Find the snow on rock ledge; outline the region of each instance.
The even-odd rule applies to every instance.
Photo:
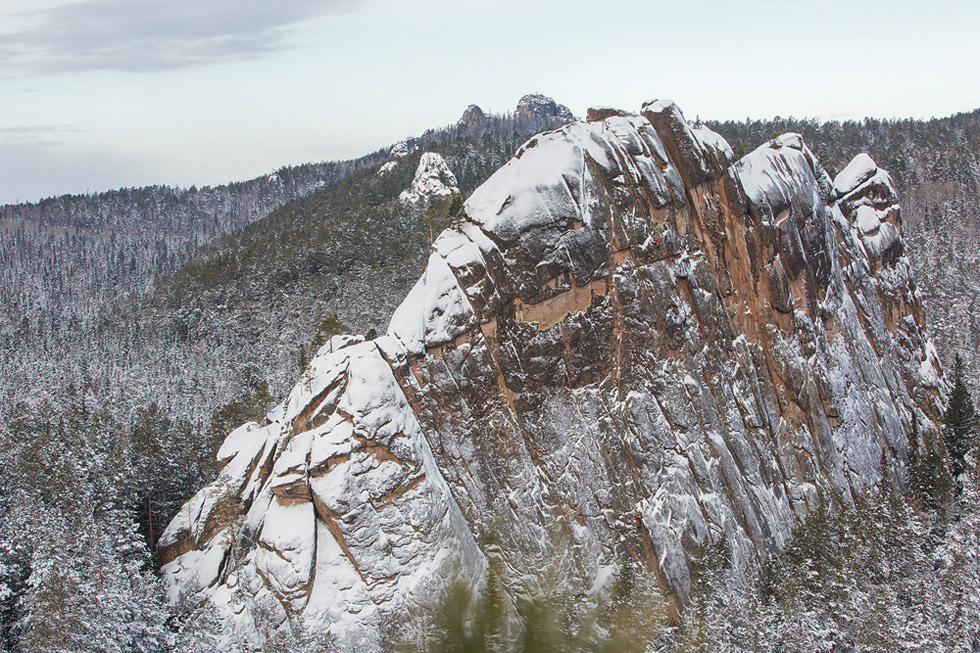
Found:
[[[418,149],[419,149],[416,138],[410,137],[411,138],[404,139],[393,145],[388,155],[393,159],[399,159],[407,156]]]
[[[859,154],[836,177],[833,184],[840,208],[849,219],[862,243],[871,263],[876,266],[879,262],[894,263],[904,252],[904,243],[900,234],[901,216],[895,189],[888,173],[878,167],[868,154]]]
[[[170,594],[212,598],[228,620],[257,639],[292,616],[336,636],[339,650],[379,650],[379,624],[406,632],[415,606],[458,579],[479,587],[490,559],[499,563],[508,596],[535,596],[544,570],[557,569],[571,597],[638,561],[656,577],[671,600],[682,603],[690,589],[690,564],[701,543],[725,538],[737,566],[784,545],[795,526],[822,502],[836,504],[877,483],[903,484],[912,419],[924,430],[936,429],[944,386],[902,245],[896,197],[885,172],[863,157],[832,182],[798,134],[784,135],[732,164],[731,148],[715,133],[690,126],[672,101],[646,104],[640,116],[610,112],[532,138],[465,203],[469,222],[436,238],[426,271],[395,313],[385,337],[319,353],[285,402],[263,424],[248,424],[230,434],[219,455],[226,464],[218,480],[187,503],[161,539]],[[418,195],[456,186],[440,158],[426,154],[411,192]]]
[[[864,152],[856,156],[838,175],[834,181],[834,189],[838,197],[842,197],[854,190],[869,180],[878,173],[878,167],[870,156]]]

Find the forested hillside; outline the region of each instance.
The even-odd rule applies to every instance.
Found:
[[[107,353],[120,346],[120,340],[101,336],[107,328],[119,327],[106,314],[107,307],[129,293],[147,293],[159,278],[178,271],[202,245],[267,215],[274,208],[310,192],[357,169],[382,159],[378,153],[353,161],[302,165],[249,181],[214,187],[182,189],[158,186],[114,191],[92,195],[52,198],[33,204],[0,207],[0,356],[4,362],[4,374],[0,386],[0,401],[7,403],[27,397],[37,399],[57,393],[57,387],[72,382],[101,399],[119,379],[106,378],[94,352]]]

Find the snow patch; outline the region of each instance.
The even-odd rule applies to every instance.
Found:
[[[835,193],[840,197],[846,195],[859,187],[877,173],[878,167],[872,158],[867,153],[860,153],[835,177],[833,185]]]

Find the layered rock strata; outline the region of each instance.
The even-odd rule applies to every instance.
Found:
[[[393,317],[387,334],[371,342],[338,338],[323,347],[286,400],[261,424],[247,424],[229,435],[218,456],[226,465],[219,478],[184,507],[161,540],[171,595],[209,596],[236,624],[283,623],[292,614],[336,636],[342,649],[363,650],[379,646],[378,619],[399,619],[455,580],[479,588],[490,561],[500,569],[510,596],[534,596],[544,569],[558,564],[571,590],[585,592],[632,563],[652,570],[666,594],[682,602],[690,588],[692,560],[703,543],[725,540],[737,567],[782,546],[806,514],[822,503],[837,504],[880,482],[903,489],[911,424],[935,430],[940,413],[942,379],[900,234],[900,211],[888,175],[863,155],[832,181],[797,134],[787,134],[733,163],[731,149],[715,132],[691,127],[671,102],[653,102],[635,116],[605,109],[590,112],[590,118],[535,137],[466,201],[467,222],[437,238],[425,272]]]

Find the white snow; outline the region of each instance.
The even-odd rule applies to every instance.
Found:
[[[247,447],[253,450],[264,443],[266,434],[260,431],[259,425],[255,422],[247,422],[234,430],[227,436],[218,451],[216,456],[218,463],[224,463],[236,455],[245,448]]]
[[[310,580],[315,544],[314,530],[315,526],[313,504],[309,502],[285,505],[278,501],[272,501],[264,515],[261,533],[255,555],[256,570],[269,582],[273,583],[273,590],[288,599],[303,598],[304,591]]]
[[[433,254],[426,272],[426,290],[423,308],[423,317],[425,325],[425,339],[427,347],[431,347],[450,342],[473,326],[475,317],[469,303],[461,290],[454,274],[444,259],[437,254]]]
[[[475,325],[475,316],[469,303],[459,286],[457,279],[444,258],[434,251],[430,256],[425,273],[393,315],[388,330],[388,334],[399,339],[411,352],[420,352],[422,347],[434,347],[451,341]]]
[[[834,190],[838,196],[843,196],[851,192],[867,181],[878,172],[878,167],[871,157],[865,153],[860,153],[834,178]]]
[[[863,235],[868,235],[877,231],[881,225],[881,221],[879,216],[879,212],[872,207],[867,205],[863,205],[856,208],[856,215],[855,222],[857,227]]]
[[[662,99],[644,103],[641,108],[641,113],[649,111],[656,113],[667,110],[679,110],[675,102],[669,99]]]
[[[404,139],[395,144],[390,150],[389,155],[392,159],[397,159],[406,157],[418,148],[414,144],[414,139]]]
[[[520,234],[541,226],[560,225],[581,217],[589,222],[590,214],[579,209],[589,200],[585,190],[592,176],[585,163],[586,152],[601,168],[612,170],[617,166],[612,150],[601,139],[601,124],[572,123],[560,129],[534,137],[520,148],[514,158],[502,167],[471,195],[466,204],[466,212],[475,223],[504,240],[513,240]]]
[[[813,156],[797,134],[784,134],[770,143],[766,143],[740,159],[731,168],[752,203],[765,210],[763,218],[775,222],[783,211],[789,208],[800,187],[815,187],[817,183],[811,163]]]
[[[880,224],[878,231],[871,235],[865,235],[861,239],[870,256],[877,258],[881,257],[896,241],[901,240],[901,235],[896,227],[890,223],[886,222]]]
[[[426,272],[416,283],[403,301],[394,312],[388,326],[387,334],[400,342],[411,355],[422,355],[425,351],[425,333],[426,329],[424,313],[424,299],[426,295]]]
[[[940,366],[938,353],[933,342],[929,341],[926,347],[926,356],[920,364],[919,371],[924,381],[929,387],[938,388],[941,382]]]
[[[734,161],[734,153],[728,142],[718,133],[704,126],[693,127],[692,130],[697,139],[704,147],[713,149],[721,153],[725,162],[730,163]]]

